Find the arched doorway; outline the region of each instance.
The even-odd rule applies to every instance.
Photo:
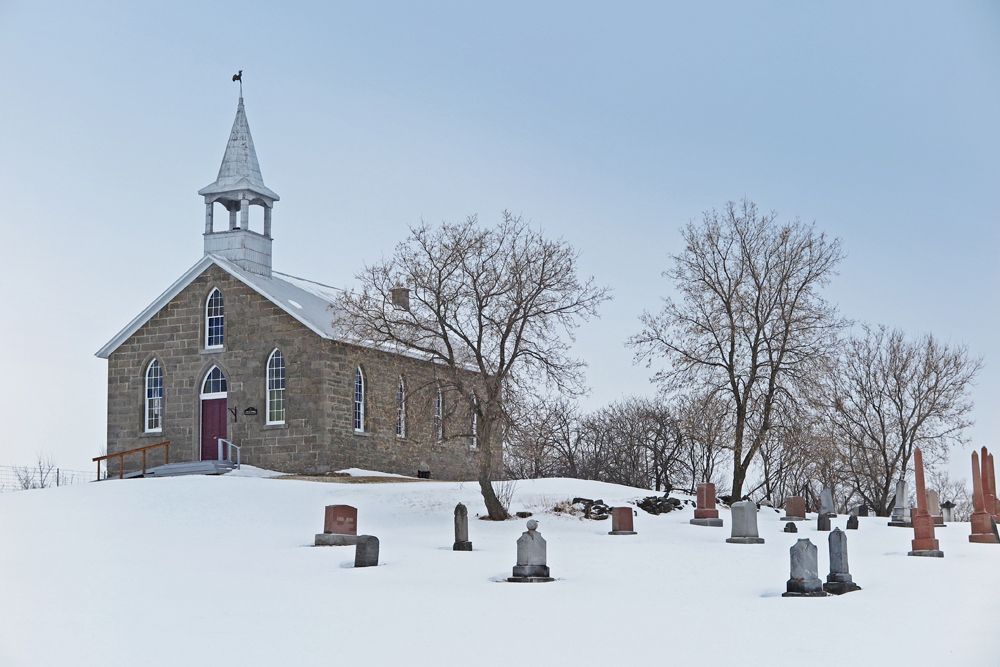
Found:
[[[227,382],[224,374],[217,366],[213,366],[206,375],[201,388],[201,460],[219,460],[218,439],[228,439],[228,423]]]

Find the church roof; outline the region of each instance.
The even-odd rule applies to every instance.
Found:
[[[213,255],[205,255],[103,347],[96,353],[97,357],[107,359],[113,352],[210,266],[215,264],[272,302],[322,338],[329,339],[343,339],[334,324],[337,311],[336,301],[340,292],[337,288],[275,272],[269,277],[248,272],[226,259]]]
[[[240,97],[236,116],[216,181],[197,192],[201,195],[208,196],[219,194],[247,190],[276,201],[279,200],[279,196],[264,185],[250,130],[247,121],[242,97]]]

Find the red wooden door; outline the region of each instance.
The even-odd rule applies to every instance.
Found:
[[[219,460],[218,438],[228,439],[228,421],[227,398],[202,400],[201,460]]]

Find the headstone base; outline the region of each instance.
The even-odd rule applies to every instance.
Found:
[[[315,534],[315,546],[348,546],[357,544],[359,539],[358,535],[352,535],[325,533]]]
[[[980,534],[971,534],[969,537],[969,541],[975,543],[998,543],[997,538],[991,533],[984,533]]]
[[[506,581],[514,583],[541,583],[554,581],[556,579],[549,577],[509,577]]]
[[[743,544],[762,544],[766,541],[762,538],[758,537],[732,537],[726,539],[726,543]]]
[[[826,582],[823,586],[824,591],[833,595],[839,595],[854,591],[861,590],[860,586],[853,582]]]
[[[473,549],[471,541],[461,541],[459,542],[455,542],[453,546],[453,551],[472,551]]]
[[[782,517],[778,520],[787,522],[788,521],[805,521],[807,517],[786,516]]]
[[[540,578],[545,579],[549,578],[550,571],[548,566],[540,565],[528,565],[524,566],[513,566],[513,578],[519,579],[530,578]]]
[[[937,550],[919,550],[917,551],[912,551],[908,552],[907,556],[935,557],[943,559],[944,555],[943,551]]]
[[[821,591],[805,592],[786,592],[782,594],[782,597],[823,597],[828,596],[827,592],[820,590]]]
[[[892,527],[913,528],[912,523],[907,522],[895,521],[891,521],[886,524]]]
[[[706,518],[702,519],[700,518],[690,519],[689,523],[693,525],[716,527],[723,527],[723,520],[720,518]]]
[[[607,534],[612,535],[635,535],[638,533],[634,531],[611,531]]]

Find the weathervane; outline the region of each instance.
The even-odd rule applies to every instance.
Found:
[[[242,98],[242,70],[239,70],[238,74],[234,74],[232,78],[233,82],[239,81],[240,85],[240,98]]]

